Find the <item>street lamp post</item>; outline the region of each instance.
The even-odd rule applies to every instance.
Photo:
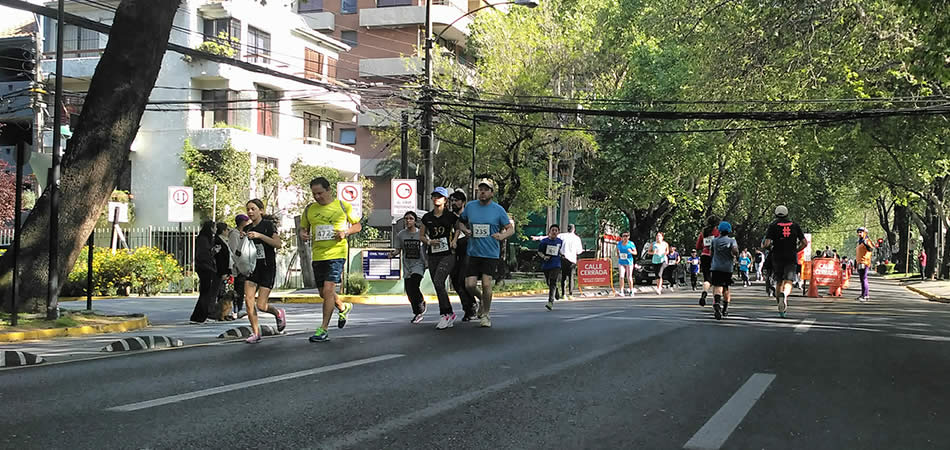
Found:
[[[420,147],[424,169],[422,185],[418,192],[429,192],[434,186],[434,176],[432,160],[432,145],[434,138],[433,116],[434,112],[432,90],[433,81],[432,72],[432,49],[435,41],[449,28],[463,18],[490,7],[509,5],[523,6],[533,8],[538,6],[538,0],[514,0],[485,5],[467,12],[453,21],[433,39],[432,33],[432,19],[431,14],[432,0],[426,0],[425,11],[424,71],[425,82],[421,101],[423,110],[422,115],[423,128],[420,140]],[[426,209],[431,208],[431,198],[425,194]],[[473,152],[474,150],[474,137],[473,139]]]
[[[59,195],[61,146],[62,99],[63,85],[63,62],[64,4],[63,0],[59,0],[57,14],[56,60],[55,64],[56,70],[54,101],[54,118],[52,152],[52,157],[49,181],[49,201],[50,205],[49,218],[49,258],[47,304],[47,319],[54,320],[58,318],[58,290],[59,284],[58,277],[59,203]]]

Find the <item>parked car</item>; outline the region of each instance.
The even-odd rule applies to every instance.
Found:
[[[638,263],[634,272],[635,276],[634,283],[642,285],[653,285],[656,281],[657,264],[652,263],[652,257],[642,258]],[[675,278],[678,284],[686,285],[686,272],[682,264],[678,266],[672,265],[668,266],[663,275],[665,284],[672,284]]]

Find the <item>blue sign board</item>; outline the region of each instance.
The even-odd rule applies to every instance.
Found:
[[[366,280],[399,280],[401,276],[400,265],[400,259],[390,257],[391,250],[363,250],[362,255],[363,271],[363,275]]]

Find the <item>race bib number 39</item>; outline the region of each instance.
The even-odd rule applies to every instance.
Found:
[[[559,246],[555,245],[547,245],[545,249],[545,254],[549,256],[557,256],[559,252]]]
[[[434,253],[438,253],[445,252],[449,250],[448,239],[446,238],[440,238],[431,242],[431,251]]]
[[[332,225],[317,225],[315,228],[315,240],[320,241],[325,241],[334,239],[336,234],[334,230]]]
[[[490,224],[473,224],[473,238],[486,238],[490,236]]]

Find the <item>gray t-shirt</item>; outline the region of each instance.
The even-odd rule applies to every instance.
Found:
[[[395,242],[396,247],[401,249],[404,277],[407,278],[413,274],[425,275],[425,255],[423,243],[419,239],[419,229],[411,232],[407,229],[403,229],[396,235]]]
[[[714,239],[711,245],[712,256],[710,270],[720,272],[727,272],[732,273],[734,268],[735,260],[731,249],[739,250],[735,239],[728,236],[721,236]]]

